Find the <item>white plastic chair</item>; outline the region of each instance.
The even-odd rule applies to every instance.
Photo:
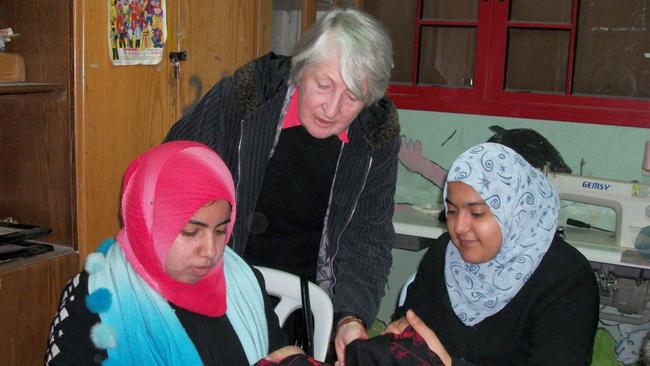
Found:
[[[415,272],[409,276],[405,281],[402,286],[398,300],[397,306],[399,307],[403,306],[407,295],[408,286],[413,282],[417,273],[418,272]]]
[[[269,295],[279,297],[280,301],[276,306],[274,310],[278,317],[280,326],[284,324],[290,314],[294,311],[302,307],[300,278],[295,275],[282,271],[265,267],[255,266],[262,274],[264,278],[266,286],[266,290]],[[329,344],[333,320],[333,308],[331,300],[325,291],[313,283],[309,282],[308,286],[309,290],[309,299],[314,320],[313,341],[314,359],[323,362],[326,356]]]

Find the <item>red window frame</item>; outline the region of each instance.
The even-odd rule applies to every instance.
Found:
[[[511,22],[509,18],[510,0],[480,0],[477,21],[436,21],[422,19],[422,1],[417,2],[416,30],[414,38],[412,76],[410,84],[390,84],[388,94],[399,109],[406,109],[501,116],[639,127],[650,128],[650,99],[572,95],[573,64],[575,57],[577,17],[580,0],[572,0],[572,24],[564,24],[521,22]],[[510,91],[504,90],[508,30],[512,28],[526,29],[559,29],[571,31],[565,93],[561,94]],[[475,68],[472,88],[464,88],[417,85],[419,38],[421,28],[428,25],[442,26],[477,27],[476,41]]]

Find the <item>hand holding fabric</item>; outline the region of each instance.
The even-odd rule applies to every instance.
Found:
[[[345,354],[347,345],[358,339],[363,340],[369,339],[365,328],[361,323],[354,321],[343,324],[338,330],[335,339],[335,344],[337,359],[335,366],[345,366]]]
[[[388,332],[364,341],[355,341],[348,345],[346,352],[346,366],[366,366],[370,365],[381,366],[449,366],[450,364],[444,364],[435,352],[431,348],[441,348],[444,352],[444,347],[439,347],[436,343],[437,338],[431,337],[432,333],[417,317],[413,319],[414,315],[411,311],[411,317],[402,318],[404,324],[409,318],[417,328],[417,329],[407,323],[405,327],[401,333]],[[421,334],[426,335],[425,339]]]
[[[428,327],[424,323],[412,310],[408,310],[406,314],[406,320],[416,333],[422,337],[431,351],[437,355],[445,366],[451,366],[452,362],[451,357],[433,330]]]
[[[300,355],[304,355],[304,351],[300,348],[292,345],[288,345],[276,350],[268,355],[268,356],[264,358],[274,363],[279,363],[286,358],[290,356],[298,354]]]
[[[397,334],[401,334],[409,325],[408,321],[407,321],[405,316],[402,317],[390,323],[380,335],[384,335],[390,333]]]

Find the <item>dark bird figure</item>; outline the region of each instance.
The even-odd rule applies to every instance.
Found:
[[[550,171],[561,173],[571,173],[571,169],[567,165],[560,154],[550,142],[543,136],[535,130],[522,128],[520,129],[513,129],[507,130],[498,125],[494,125],[489,127],[495,134],[486,141],[489,142],[500,143],[513,149],[518,153],[532,165],[541,170],[548,162]]]

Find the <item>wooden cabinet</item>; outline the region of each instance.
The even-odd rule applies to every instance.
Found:
[[[22,223],[51,227],[53,232],[44,240],[72,246],[76,238],[76,228],[74,216],[74,159],[73,148],[74,144],[71,93],[71,15],[70,1],[3,0],[0,4],[0,28],[12,27],[20,36],[7,43],[7,51],[19,54],[24,57],[27,83],[10,83],[0,84],[0,219],[10,216]]]
[[[26,83],[0,83],[0,218],[11,217],[17,221],[51,228],[53,233],[42,239],[50,243],[59,243],[54,252],[0,265],[0,365],[43,365],[50,324],[57,308],[61,290],[70,277],[79,271],[78,254],[74,251],[76,240],[74,160],[74,132],[72,94],[72,41],[71,1],[2,0],[0,4],[0,28],[12,27],[20,36],[7,43],[7,51],[22,55],[25,61]]]
[[[0,265],[0,323],[2,327],[0,338],[0,365],[7,366],[19,366],[42,365],[45,359],[45,354],[51,322],[58,308],[61,291],[68,280],[78,272],[78,254],[69,247],[61,246],[55,246],[54,251],[25,259]]]
[[[106,237],[115,235],[119,227],[119,198],[122,175],[129,162],[140,153],[161,142],[167,131],[183,112],[223,76],[231,73],[243,63],[270,49],[270,5],[266,0],[166,0],[168,37],[162,62],[157,65],[113,66],[110,60],[107,38],[108,1],[3,0],[0,4],[0,28],[11,27],[19,36],[7,44],[7,51],[21,54],[25,59],[27,83],[0,84],[0,219],[10,216],[21,222],[51,227],[53,232],[43,241],[70,246],[79,251],[82,260]],[[181,77],[173,80],[168,52],[186,50],[189,59],[181,64]]]

